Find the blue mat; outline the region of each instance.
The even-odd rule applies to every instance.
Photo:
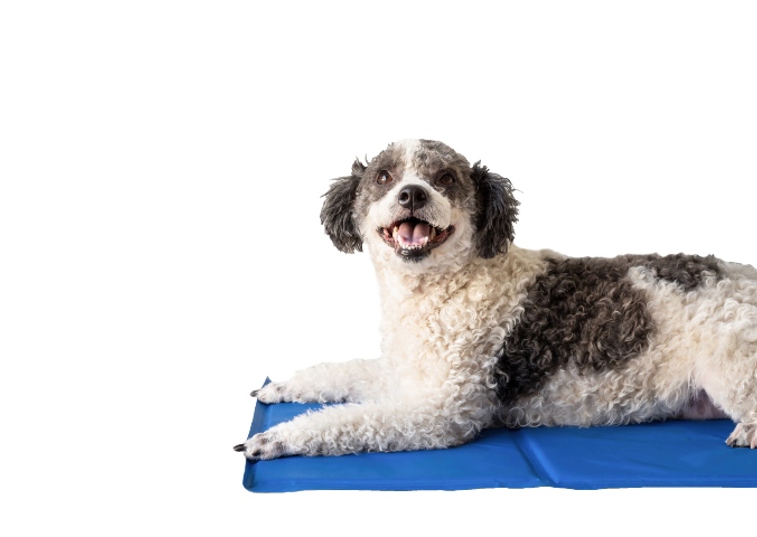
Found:
[[[757,451],[726,446],[725,440],[735,426],[728,420],[675,421],[617,427],[498,429],[487,430],[475,441],[465,445],[443,450],[391,453],[369,453],[336,457],[290,457],[254,463],[247,461],[243,480],[244,488],[254,492],[282,492],[304,490],[455,490],[487,488],[525,488],[545,486],[578,489],[652,487],[757,487]],[[250,435],[322,405],[289,403],[269,405],[257,402]]]

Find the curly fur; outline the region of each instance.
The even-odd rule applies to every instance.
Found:
[[[321,221],[336,248],[346,253],[351,253],[355,251],[362,251],[362,241],[356,224],[353,219],[353,208],[356,198],[361,176],[366,167],[356,159],[352,168],[352,175],[334,180],[328,192],[323,196],[334,201],[324,205],[321,214]]]
[[[391,451],[444,448],[470,441],[485,427],[621,424],[679,417],[731,417],[737,425],[727,444],[757,448],[757,271],[750,266],[725,263],[711,256],[621,256],[613,259],[571,258],[549,251],[524,251],[512,243],[518,207],[509,181],[436,141],[414,140],[395,143],[365,165],[356,161],[350,176],[336,180],[326,194],[321,219],[336,248],[349,253],[367,246],[376,269],[381,298],[383,334],[380,359],[316,365],[283,382],[274,382],[252,393],[264,404],[286,401],[343,403],[303,415],[258,434],[235,447],[253,461],[291,455],[335,455],[365,451]],[[401,202],[408,186],[422,190],[419,204]]]

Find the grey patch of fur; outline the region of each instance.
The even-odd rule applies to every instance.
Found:
[[[413,156],[413,167],[417,170],[419,177],[426,181],[431,186],[442,193],[459,206],[464,206],[473,190],[473,184],[470,176],[471,170],[470,165],[466,158],[441,142],[426,140],[420,140],[420,148]],[[455,179],[454,183],[447,185],[440,183],[444,176],[449,174]]]
[[[392,144],[369,162],[363,174],[355,210],[359,218],[364,218],[372,204],[380,199],[400,181],[403,177],[406,164],[403,149],[396,144]],[[383,170],[390,174],[392,181],[386,184],[380,184],[376,181]]]
[[[689,256],[684,254],[661,256],[655,254],[646,256],[628,255],[610,259],[595,258],[549,259],[546,272],[536,278],[527,295],[523,313],[512,333],[506,340],[496,369],[497,395],[506,402],[537,392],[552,372],[571,364],[586,372],[618,368],[645,350],[656,329],[647,309],[643,292],[634,288],[627,276],[631,267],[640,266],[650,269],[658,279],[677,284],[683,292],[693,291],[704,282],[707,275],[721,276],[717,261],[714,257]]]
[[[722,278],[722,273],[718,260],[713,255],[703,256],[681,254],[662,256],[655,254],[645,256],[633,255],[627,255],[620,258],[626,260],[633,266],[643,266],[654,271],[656,277],[662,280],[675,283],[680,286],[683,291],[689,292],[701,286],[708,274],[718,279]]]

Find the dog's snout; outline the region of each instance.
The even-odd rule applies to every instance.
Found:
[[[416,185],[409,185],[400,190],[398,197],[398,201],[399,205],[412,211],[422,208],[428,202],[428,195],[426,191],[423,187]]]

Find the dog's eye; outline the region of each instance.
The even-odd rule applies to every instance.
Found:
[[[392,179],[391,175],[386,171],[382,170],[379,174],[377,178],[377,183],[382,185],[390,183]]]
[[[446,187],[453,185],[455,182],[455,176],[450,173],[446,173],[439,177],[438,182],[439,185]]]

